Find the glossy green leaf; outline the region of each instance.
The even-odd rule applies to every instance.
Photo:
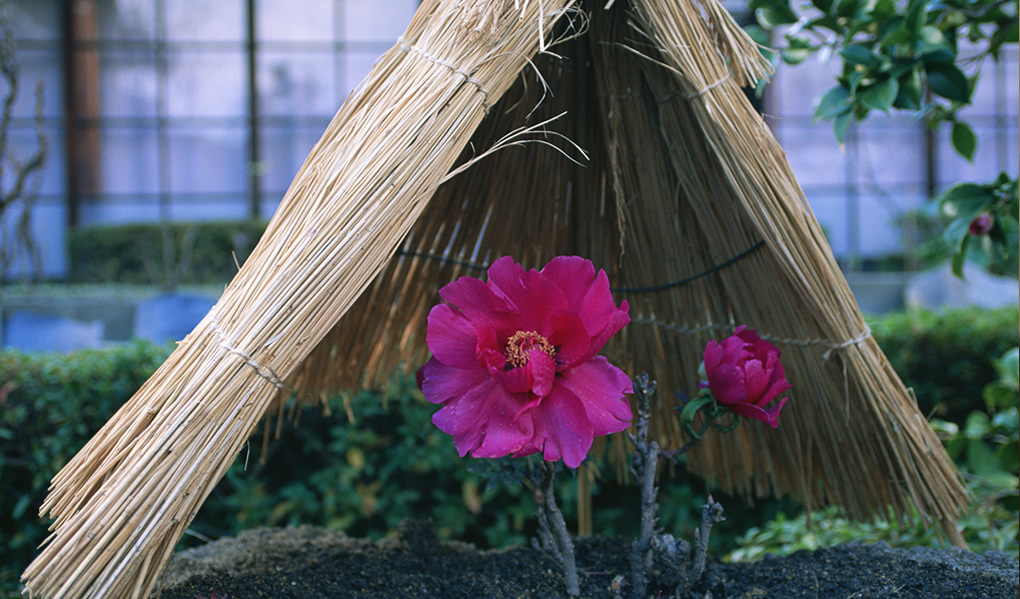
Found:
[[[926,63],[926,74],[929,89],[934,93],[949,100],[961,103],[969,103],[971,91],[970,84],[963,72],[955,64],[948,62]]]
[[[853,120],[853,114],[848,111],[838,116],[834,119],[833,126],[834,133],[837,140],[841,145],[844,145],[847,132]]]
[[[1018,452],[1018,443],[1015,439],[1000,446],[997,452],[999,461],[999,465],[1002,470],[1009,472],[1016,472],[1020,466],[1020,452]]]
[[[1000,379],[1000,383],[1009,388],[1015,391],[1020,390],[1020,348],[1012,348],[999,359],[995,363],[995,367]]]
[[[812,55],[816,50],[808,40],[788,35],[786,37],[788,47],[782,54],[784,62],[791,65],[798,65]]]
[[[919,32],[926,23],[927,17],[926,0],[910,0],[907,7],[904,24],[911,32]]]
[[[840,49],[839,54],[845,62],[855,65],[859,65],[868,68],[872,68],[876,67],[880,64],[881,60],[871,49],[859,44],[852,44]]]
[[[966,158],[973,163],[973,160],[977,146],[977,138],[972,128],[967,123],[960,121],[953,122],[951,133],[951,139],[954,149],[962,156]]]
[[[951,268],[953,275],[961,279],[965,279],[963,269],[966,260],[966,256],[971,236],[967,235],[963,235],[958,245],[955,247],[951,262]]]
[[[898,13],[895,0],[876,0],[868,14],[876,20],[885,20],[893,17]]]
[[[850,17],[861,8],[862,2],[861,0],[839,0],[835,9],[838,16],[845,17]]]
[[[765,28],[770,29],[780,26],[795,23],[799,20],[798,14],[787,5],[773,5],[772,7],[766,8],[762,8],[756,11],[756,16],[759,23]]]
[[[987,478],[988,477],[998,472],[998,461],[991,447],[983,441],[978,439],[972,439],[967,446],[967,458],[966,462],[969,471]]]
[[[827,91],[820,99],[814,115],[815,120],[827,120],[848,112],[852,106],[851,96],[849,91],[845,88],[841,86],[834,86]]]
[[[921,105],[923,86],[919,68],[915,68],[900,78],[899,93],[893,105],[896,108],[908,110],[919,110]]]
[[[901,25],[902,26],[892,29],[882,36],[880,37],[879,42],[880,47],[887,48],[897,45],[911,42],[913,38],[913,33],[907,28]]]
[[[835,0],[811,0],[812,5],[816,7],[820,11],[823,13],[828,13],[832,8]]]
[[[940,210],[945,217],[955,219],[972,216],[985,209],[996,198],[986,189],[980,185],[972,183],[961,183],[950,188],[939,198]]]
[[[859,98],[862,103],[872,109],[888,112],[899,91],[899,85],[897,80],[893,78],[889,78],[884,81],[874,86],[859,94]]]

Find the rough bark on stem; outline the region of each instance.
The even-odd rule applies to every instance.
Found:
[[[659,452],[658,444],[654,441],[648,443],[648,429],[650,414],[650,397],[655,388],[655,381],[649,381],[647,374],[635,379],[634,389],[638,400],[638,415],[635,434],[630,438],[635,445],[632,472],[640,486],[641,498],[640,531],[632,546],[631,557],[631,599],[644,599],[647,582],[647,572],[652,568],[654,558],[652,544],[657,510],[655,476]]]
[[[568,595],[575,598],[580,596],[578,577],[573,543],[567,530],[564,518],[556,503],[553,483],[558,463],[542,461],[542,480],[536,498],[539,507],[540,529],[544,526],[545,532],[543,542],[555,541],[550,546],[557,555],[561,563],[566,581]]]

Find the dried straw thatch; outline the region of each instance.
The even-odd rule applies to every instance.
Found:
[[[424,319],[440,285],[508,253],[534,267],[557,254],[582,253],[608,272],[632,306],[633,323],[609,351],[617,363],[652,373],[666,390],[691,386],[705,341],[748,322],[782,348],[795,391],[777,432],[749,424],[734,434],[710,436],[690,460],[694,468],[728,491],[788,494],[813,506],[835,502],[860,519],[892,507],[901,516],[915,506],[925,517],[951,522],[967,499],[949,459],[870,335],[781,151],[741,91],[741,85],[765,74],[757,51],[714,0],[637,0],[578,12],[569,0],[426,0],[398,44],[380,58],[368,78],[341,109],[293,182],[263,239],[214,308],[143,387],[57,476],[42,510],[55,516],[54,535],[24,575],[30,593],[43,597],[144,597],[157,582],[158,572],[200,505],[240,450],[254,426],[278,396],[382,381],[401,363],[410,368],[425,360]],[[669,405],[661,404],[658,435],[666,444],[680,439]],[[561,135],[535,135],[534,126],[566,112],[548,125]],[[567,38],[549,53],[531,60],[556,35]],[[530,141],[478,158],[476,151]]]

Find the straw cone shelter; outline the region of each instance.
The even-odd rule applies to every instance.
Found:
[[[384,381],[398,366],[410,370],[425,361],[424,320],[439,287],[464,273],[482,277],[484,267],[503,254],[536,268],[557,254],[583,254],[609,273],[617,300],[629,300],[633,322],[606,348],[611,360],[634,373],[649,371],[663,390],[692,390],[704,343],[746,323],[782,349],[787,375],[795,386],[777,431],[752,422],[727,435],[711,435],[691,454],[690,467],[724,490],[752,496],[787,494],[813,508],[836,503],[854,518],[916,513],[949,529],[968,499],[951,461],[873,339],[781,150],[741,89],[768,74],[758,51],[715,0],[617,0],[609,6],[561,0],[425,0],[404,34],[338,112],[291,185],[261,242],[211,311],[140,390],[55,478],[41,511],[55,518],[53,534],[23,577],[33,597],[147,597],[180,536],[262,417],[294,392],[305,396]],[[666,447],[682,442],[670,393],[662,392],[654,432]]]

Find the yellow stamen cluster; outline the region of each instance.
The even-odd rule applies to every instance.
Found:
[[[536,348],[552,357],[556,355],[556,349],[545,337],[534,331],[517,331],[507,342],[505,352],[507,363],[513,367],[523,367],[529,362],[529,351]]]

